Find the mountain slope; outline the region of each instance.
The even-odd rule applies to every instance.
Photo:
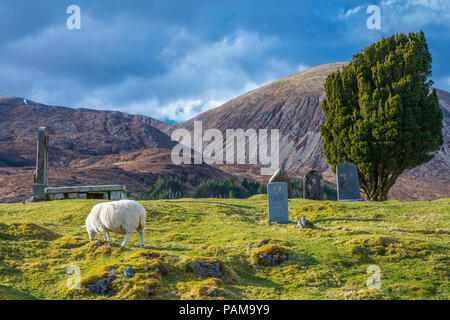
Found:
[[[49,129],[51,147],[55,150],[51,154],[51,164],[62,164],[75,157],[86,155],[92,156],[122,153],[151,148],[171,148],[174,144],[167,135],[150,125],[135,119],[124,117],[122,113],[108,112],[84,109],[75,109],[45,105],[15,97],[0,97],[0,166],[22,166],[34,163],[35,146],[37,134],[37,127],[46,125]]]
[[[276,81],[231,100],[220,107],[207,111],[192,119],[175,127],[182,127],[192,131],[194,121],[203,121],[203,130],[210,128],[217,128],[223,132],[227,129],[280,129],[280,161],[284,169],[297,171],[301,168],[303,173],[308,167],[323,170],[328,168],[321,149],[320,126],[323,122],[323,115],[321,111],[321,101],[323,97],[323,84],[327,75],[343,67],[347,63],[334,63],[312,68]]]

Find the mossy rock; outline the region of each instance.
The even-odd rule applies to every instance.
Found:
[[[89,274],[85,275],[81,280],[82,290],[66,290],[65,294],[68,298],[72,297],[77,298],[83,298],[107,299],[114,298],[114,299],[137,300],[150,299],[161,285],[162,276],[167,274],[166,269],[159,261],[151,261],[150,266],[159,267],[158,274],[150,275],[142,266],[133,265],[136,274],[130,278],[125,277],[123,273],[128,263],[111,263],[98,268],[89,270]],[[90,292],[90,290],[86,290],[88,285],[94,284],[103,279],[110,277],[111,275],[115,275],[106,284],[109,294],[103,296],[97,293]],[[78,292],[71,292],[73,291],[80,291]]]
[[[223,277],[223,273],[224,269],[221,261],[215,258],[205,257],[196,257],[192,258],[185,258],[178,264],[182,265],[187,272],[192,272],[202,277],[214,277],[219,278]]]
[[[151,261],[143,268],[149,273],[150,277],[161,279],[166,276],[168,275],[167,268],[159,261]]]
[[[289,258],[289,250],[286,249],[277,245],[268,244],[255,250],[252,254],[251,259],[252,264],[257,265],[269,266],[281,263]]]
[[[110,253],[111,249],[111,243],[106,241],[98,240],[94,240],[96,241],[91,241],[83,247],[88,251],[93,252],[97,252]]]

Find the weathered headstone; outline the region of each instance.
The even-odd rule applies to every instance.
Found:
[[[38,136],[37,146],[36,167],[34,175],[33,194],[33,200],[46,200],[47,198],[45,190],[48,186],[48,176],[49,164],[48,160],[49,144],[49,140],[48,129],[45,127],[39,127]]]
[[[350,162],[345,162],[338,165],[336,169],[337,177],[337,189],[338,201],[362,201],[359,187],[359,183],[357,166]]]
[[[310,170],[304,177],[303,181],[304,197],[305,199],[318,200],[323,200],[322,176],[319,171],[314,170]]]
[[[269,183],[282,182],[286,183],[287,187],[288,198],[292,198],[292,190],[289,176],[284,172],[280,169],[277,169],[272,177],[270,178]]]
[[[269,222],[285,223],[289,223],[288,216],[288,199],[287,184],[283,182],[276,182],[272,183],[269,183],[267,188],[268,196],[268,208]]]

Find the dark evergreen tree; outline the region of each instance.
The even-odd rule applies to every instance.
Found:
[[[324,154],[334,173],[338,164],[347,161],[357,164],[361,190],[367,200],[374,201],[383,201],[387,199],[388,191],[403,172],[429,161],[433,158],[432,152],[438,150],[443,143],[442,129],[443,125],[443,117],[435,90],[431,88],[432,84],[430,80],[432,59],[423,31],[417,33],[397,34],[373,44],[354,56],[351,63],[343,69],[328,76],[325,85],[326,98],[323,102],[322,107],[326,123],[320,128],[324,141]]]

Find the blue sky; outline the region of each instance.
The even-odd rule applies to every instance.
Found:
[[[207,0],[203,1],[95,0],[2,0],[0,4],[0,95],[11,95],[24,97],[46,104],[114,110],[147,115],[163,120],[183,121],[264,84],[307,68],[327,63],[351,60],[352,55],[371,43],[394,33],[424,30],[433,56],[433,78],[436,87],[450,91],[450,0],[394,0],[372,1],[260,1]],[[75,4],[81,8],[81,30],[68,30],[66,7]],[[381,30],[369,30],[365,22],[370,15],[366,11],[370,3],[381,7]]]

